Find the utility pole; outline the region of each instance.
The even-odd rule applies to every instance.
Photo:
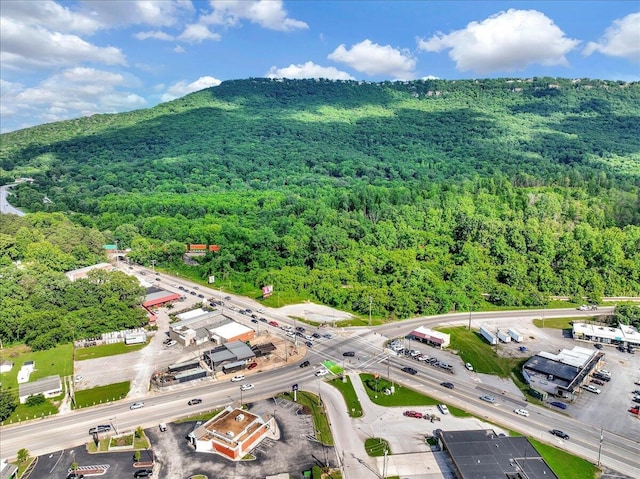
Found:
[[[544,324],[546,312],[546,303],[543,308],[542,326],[543,330],[544,328]]]
[[[471,329],[471,317],[472,311],[470,306],[469,308],[469,312],[468,327],[469,332]]]
[[[150,262],[152,266],[152,272],[155,273],[155,261],[156,263],[155,259],[152,259]]]
[[[371,326],[372,320],[372,303],[373,299],[372,296],[369,296],[369,326]]]
[[[603,430],[601,427],[600,435],[599,446],[598,455],[597,466],[599,467],[601,463],[601,453],[603,441]]]

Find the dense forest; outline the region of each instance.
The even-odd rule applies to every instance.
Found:
[[[311,299],[359,313],[394,318],[486,307],[487,303],[504,306],[539,306],[556,294],[598,301],[603,295],[640,295],[640,83],[536,78],[465,81],[430,80],[375,83],[349,81],[256,79],[231,81],[146,110],[60,122],[2,135],[0,149],[0,179],[4,184],[28,175],[36,181],[16,186],[11,203],[32,212],[43,223],[49,214],[67,216],[71,225],[132,250],[131,260],[185,273],[184,243],[219,244],[219,251],[198,259],[200,265],[189,268],[202,279],[213,273],[226,288],[257,295],[261,286],[271,283],[283,298]],[[24,260],[23,232],[3,235],[5,258]],[[91,258],[86,255],[75,261],[86,265]]]

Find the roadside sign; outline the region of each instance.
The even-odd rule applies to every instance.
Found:
[[[293,391],[297,391],[298,389],[298,384],[293,384],[292,389]]]

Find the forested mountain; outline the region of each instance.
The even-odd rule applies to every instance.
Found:
[[[13,203],[29,210],[63,211],[77,224],[100,230],[108,241],[133,248],[132,259],[185,271],[180,259],[186,242],[217,244],[221,250],[201,259],[198,275],[214,274],[233,289],[257,292],[263,284],[272,284],[285,297],[310,298],[365,314],[372,303],[374,315],[396,317],[482,307],[485,301],[503,305],[542,305],[550,295],[590,296],[640,293],[640,83],[537,78],[466,81],[433,80],[375,83],[346,81],[249,79],[228,82],[146,110],[60,122],[2,135],[0,148],[1,178],[5,183],[21,176],[33,176],[35,183],[17,186]]]

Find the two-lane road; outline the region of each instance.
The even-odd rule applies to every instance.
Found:
[[[18,209],[10,205],[7,198],[8,196],[8,189],[16,185],[16,183],[0,186],[0,214],[12,214],[20,216],[25,216],[25,213]]]

